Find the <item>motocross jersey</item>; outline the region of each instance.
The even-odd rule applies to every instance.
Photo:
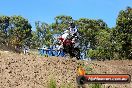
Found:
[[[58,39],[62,41],[60,42],[64,42],[67,37],[69,34],[67,33],[65,33]]]

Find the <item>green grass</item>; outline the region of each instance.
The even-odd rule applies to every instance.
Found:
[[[48,88],[57,88],[56,81],[54,80],[52,78],[48,84]],[[72,84],[70,83],[68,84],[64,84],[59,88],[73,88]]]
[[[101,85],[102,84],[94,83],[96,84],[92,84],[88,87],[93,88],[102,88]]]
[[[60,87],[63,88],[73,88],[72,84],[68,83],[70,84],[64,84]]]
[[[56,85],[56,81],[52,79],[51,79],[48,85],[48,88],[57,88]]]

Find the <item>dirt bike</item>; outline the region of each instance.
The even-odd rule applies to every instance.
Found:
[[[80,51],[78,47],[74,47],[74,43],[72,42],[72,38],[68,38],[64,40],[66,41],[63,42],[63,48],[62,48],[64,53],[66,54],[64,55],[68,55],[69,54],[71,58],[76,57],[78,61],[80,58]],[[60,40],[62,40],[61,38]]]

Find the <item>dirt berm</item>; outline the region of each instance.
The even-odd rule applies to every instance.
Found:
[[[85,67],[85,68],[90,69],[90,68],[93,70],[89,70],[89,73],[93,73],[98,74],[102,73],[105,74],[109,74],[115,73],[122,74],[127,74],[125,73],[132,75],[132,61],[125,60],[123,61],[103,61],[105,62],[97,61],[79,61],[71,59],[66,59],[59,57],[44,57],[32,55],[23,55],[10,52],[6,51],[0,51],[0,88],[48,88],[50,85],[50,81],[55,81],[56,83],[57,88],[77,88],[76,82],[77,70],[79,63],[83,63]],[[108,84],[102,85],[102,88],[132,88],[132,83],[128,83],[130,84]],[[87,84],[86,87],[86,88],[90,88]]]

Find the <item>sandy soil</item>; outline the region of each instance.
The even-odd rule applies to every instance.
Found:
[[[85,67],[91,66],[92,70],[90,73],[99,74],[117,74],[115,73],[122,74],[128,74],[132,75],[132,61],[127,60],[119,61],[96,61],[79,61],[71,59],[66,59],[59,57],[44,57],[32,55],[27,55],[17,54],[6,51],[0,51],[0,88],[48,88],[49,82],[51,80],[55,80],[58,88],[67,88],[70,84],[71,88],[76,88],[77,85],[76,84],[77,68],[79,63],[84,63]],[[103,84],[103,88],[132,88],[132,82],[128,84]]]

